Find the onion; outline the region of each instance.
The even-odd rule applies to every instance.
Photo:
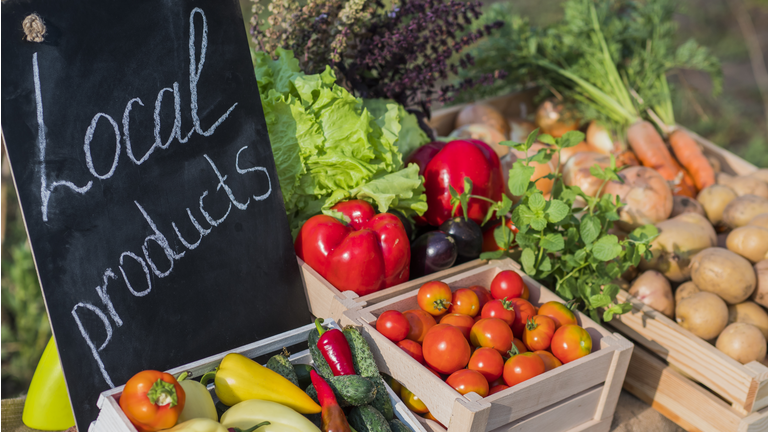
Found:
[[[592,146],[586,142],[583,141],[578,144],[572,147],[564,148],[560,151],[560,162],[561,166],[566,164],[574,155],[584,152],[597,152],[602,153],[597,150]]]
[[[598,151],[605,154],[608,154],[623,150],[626,146],[621,144],[618,140],[615,140],[611,133],[603,126],[595,121],[591,121],[586,132],[586,141]]]
[[[510,126],[507,122],[504,117],[497,109],[485,104],[476,103],[468,105],[459,112],[455,122],[454,128],[458,129],[466,125],[475,124],[483,124],[495,129],[506,138],[509,134],[510,130]]]
[[[538,108],[536,112],[536,123],[541,129],[542,133],[549,134],[558,139],[567,132],[578,129],[578,121],[563,112],[563,107],[555,98],[550,98],[543,102]]]
[[[654,224],[668,219],[673,207],[673,200],[672,193],[665,179],[652,168],[642,167],[631,167],[620,172],[619,175],[625,182],[609,181],[604,188],[604,193],[619,196],[625,205],[620,208],[620,220],[616,223],[622,230],[629,231],[646,224]]]
[[[476,139],[484,142],[490,146],[500,158],[509,152],[509,147],[498,144],[507,138],[497,130],[486,124],[476,123],[474,124],[467,124],[453,131],[449,136],[450,138],[461,139]]]
[[[508,122],[510,129],[509,139],[514,142],[519,143],[524,143],[531,132],[537,128],[533,123],[520,119],[509,119]]]
[[[604,154],[590,151],[586,152],[581,152],[576,154],[568,160],[563,169],[563,180],[566,185],[571,186],[579,186],[586,195],[595,196],[603,180],[597,178],[591,175],[590,168],[594,165],[598,165],[603,168],[610,167],[610,158]]]

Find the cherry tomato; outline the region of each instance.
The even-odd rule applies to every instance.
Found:
[[[465,367],[469,360],[471,351],[469,344],[459,329],[447,324],[438,324],[430,329],[425,336],[422,347],[424,356],[426,363],[439,373],[449,375],[456,371]]]
[[[447,429],[444,425],[435,418],[431,413],[432,412],[428,412],[424,414],[423,417],[427,419],[435,422],[439,424],[443,429]]]
[[[483,308],[480,315],[484,318],[498,318],[510,325],[512,325],[515,317],[515,311],[512,305],[512,302],[506,299],[495,299],[488,302]]]
[[[484,318],[475,323],[470,332],[470,341],[473,345],[483,347],[488,347],[496,349],[501,354],[506,354],[510,349],[512,345],[513,335],[509,326],[502,320],[495,318]]]
[[[446,379],[446,383],[452,387],[458,392],[463,395],[474,392],[483,397],[487,396],[489,391],[489,386],[487,381],[482,374],[474,370],[466,369],[462,369],[453,373]]]
[[[482,252],[491,252],[503,249],[499,246],[495,239],[494,233],[495,229],[501,225],[501,221],[498,221],[490,226],[484,230],[483,235],[483,243]],[[506,226],[512,231],[513,235],[517,234],[519,230],[518,229],[511,220],[507,219],[506,222]],[[514,244],[514,236],[512,239],[511,245]]]
[[[541,374],[545,372],[545,366],[543,360],[537,355],[531,352],[527,352],[513,356],[505,363],[503,375],[505,381],[510,387],[525,381]]]
[[[549,316],[555,323],[556,329],[561,327],[562,325],[577,324],[576,316],[566,305],[557,301],[551,301],[542,305],[539,309],[537,314]]]
[[[443,316],[440,320],[440,324],[448,324],[453,326],[459,329],[468,341],[470,337],[470,331],[475,322],[474,318],[464,314],[454,313]]]
[[[490,291],[493,298],[498,299],[508,298],[510,299],[519,298],[522,296],[524,287],[526,286],[521,276],[516,272],[509,270],[504,270],[497,274],[491,282]]]
[[[388,310],[380,315],[377,321],[376,326],[377,331],[392,341],[396,343],[405,339],[410,331],[410,326],[406,317],[400,312],[396,310]]]
[[[553,336],[555,332],[555,323],[553,319],[547,316],[541,315],[536,315],[527,321],[523,335],[523,341],[528,348],[532,351],[543,350],[549,348]]]
[[[467,315],[473,317],[477,315],[480,312],[479,299],[475,292],[467,288],[463,288],[453,292],[452,303],[449,309],[449,313],[458,313]]]
[[[553,354],[564,364],[574,361],[591,353],[592,347],[592,342],[591,337],[587,331],[578,325],[564,325],[557,330],[552,338],[551,349]]]
[[[425,413],[429,411],[425,404],[415,395],[405,387],[402,387],[401,390],[400,395],[403,402],[410,410],[416,413],[421,414]]]
[[[478,316],[473,317],[475,323],[477,323],[480,319],[484,318],[480,315],[476,315]]]
[[[489,290],[484,287],[476,285],[468,288],[471,290],[478,296],[480,311],[487,302],[493,299]]]
[[[528,319],[536,315],[536,311],[533,305],[525,299],[519,298],[515,298],[511,300],[515,313],[514,321],[511,326],[515,336],[522,339],[525,326]]]
[[[492,382],[502,376],[503,371],[504,361],[500,353],[492,348],[482,347],[478,349],[471,355],[467,368],[481,373],[488,382]]]
[[[527,300],[529,300],[530,294],[529,288],[528,286],[524,284],[522,294],[520,298]]]
[[[493,381],[489,382],[489,385],[491,388],[496,386],[499,385],[506,385],[506,383],[504,381],[503,376],[500,377]]]
[[[519,339],[514,337],[512,346],[510,350],[505,357],[510,356],[516,355],[522,353],[528,352],[528,350],[524,343]]]
[[[555,357],[551,352],[544,350],[538,350],[533,353],[539,355],[543,361],[545,366],[545,370],[548,371],[560,366],[562,366],[562,362]]]
[[[417,301],[420,308],[425,311],[434,316],[442,315],[443,313],[447,312],[451,304],[453,293],[448,285],[439,281],[432,281],[426,283],[420,287],[417,296]]]
[[[489,396],[500,392],[509,388],[510,387],[504,384],[500,384],[494,386],[489,389]]]
[[[417,361],[422,364],[424,363],[423,351],[421,345],[418,343],[408,339],[406,339],[397,343],[397,346],[401,348],[413,358]]]
[[[424,339],[424,337],[430,328],[436,325],[436,322],[433,316],[424,311],[419,309],[404,311],[403,314],[408,321],[410,330],[406,338],[421,343]]]

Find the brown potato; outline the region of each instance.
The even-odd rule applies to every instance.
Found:
[[[677,323],[684,328],[703,339],[708,340],[713,339],[719,335],[726,326],[728,322],[728,309],[724,301],[717,295],[707,292],[699,292],[684,299],[677,304],[675,313]]]
[[[675,300],[676,304],[680,302],[684,299],[702,291],[695,285],[694,281],[689,281],[680,285],[675,292]]]
[[[717,240],[715,230],[704,217],[696,213],[685,213],[672,219],[657,223],[656,226],[661,234],[651,242],[650,249],[653,255],[652,259],[647,262],[644,258],[639,265],[642,270],[653,269],[662,273],[672,281],[681,282],[690,278],[690,263],[692,258],[701,251],[715,246]]]
[[[761,213],[750,220],[747,225],[750,226],[759,226],[768,229],[768,213]]]
[[[733,190],[726,186],[720,185],[712,185],[700,191],[697,197],[697,200],[703,207],[707,217],[713,225],[721,224],[723,211],[727,205],[729,203],[737,197],[736,193]]]
[[[697,201],[691,198],[685,196],[675,195],[673,198],[673,208],[669,218],[673,218],[684,213],[695,213],[699,214],[704,217],[707,216],[702,205]]]
[[[768,260],[764,260],[755,264],[753,267],[755,271],[757,280],[757,286],[751,297],[754,302],[768,308]]]
[[[473,124],[484,124],[498,131],[501,135],[505,137],[509,136],[510,131],[510,127],[507,121],[499,110],[489,105],[480,103],[474,103],[467,106],[460,111],[455,120],[454,129],[458,129],[466,125]]]
[[[719,295],[724,300],[730,304],[738,304],[749,298],[756,286],[756,276],[751,264],[744,258],[737,254],[726,249],[712,247],[702,251],[693,257],[690,266],[692,279],[699,289]]]
[[[459,139],[476,139],[487,143],[499,157],[502,157],[508,153],[510,148],[499,143],[508,139],[503,134],[493,127],[486,124],[474,123],[476,124],[467,124],[453,131],[449,136],[450,138]]]
[[[767,339],[768,337],[768,314],[764,308],[757,304],[751,301],[744,301],[746,302],[728,306],[729,314],[729,323],[740,322],[751,324],[758,328]]]
[[[674,320],[675,305],[675,301],[673,297],[669,281],[660,273],[654,270],[648,270],[635,279],[628,293],[655,310],[660,312]]]
[[[722,217],[723,223],[730,228],[735,228],[747,225],[755,216],[764,213],[768,213],[768,199],[752,195],[745,195],[736,198],[728,203],[723,210]]]
[[[665,179],[653,169],[645,167],[631,167],[620,172],[619,176],[623,179],[624,183],[613,181],[607,183],[603,192],[607,194],[620,196],[623,205],[619,211],[621,219],[616,224],[625,231],[629,231],[646,224],[654,224],[666,220],[671,213],[673,205],[672,193]]]
[[[740,255],[754,263],[768,258],[768,229],[757,226],[750,226],[749,225],[733,229],[728,235],[726,243],[727,249]]]
[[[759,196],[764,198],[768,198],[768,184],[759,178],[747,176],[736,176],[734,177],[720,172],[717,176],[717,183],[723,185],[730,187],[738,196],[751,195]]]
[[[590,169],[594,164],[604,168],[610,167],[610,157],[603,154],[591,151],[586,151],[575,154],[571,157],[565,165],[563,169],[563,180],[566,185],[571,186],[579,186],[586,195],[595,196],[604,181],[591,175]]]
[[[717,339],[716,346],[719,350],[740,363],[745,364],[755,361],[761,362],[766,357],[766,339],[757,327],[746,323],[733,323],[726,327],[722,332]]]

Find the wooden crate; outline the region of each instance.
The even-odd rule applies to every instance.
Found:
[[[650,351],[635,349],[624,387],[685,429],[691,431],[747,431],[768,430],[768,366],[755,362],[743,366],[721,352],[709,343],[688,332],[671,320],[628,295],[627,291],[620,291],[619,299],[632,302],[634,308],[631,312],[612,321],[613,328]],[[719,160],[723,172],[735,175],[743,175],[757,170],[755,166],[694,133],[689,131],[706,155]],[[490,99],[483,101],[495,107],[508,117],[520,117],[523,112],[532,113],[535,109],[533,99],[538,90],[532,89],[519,93]],[[440,135],[447,135],[452,129],[456,117],[463,105],[434,112],[431,124]]]
[[[343,312],[352,309],[359,309],[368,305],[372,305],[418,288],[427,281],[438,280],[484,265],[485,262],[478,259],[438,272],[360,297],[352,291],[341,292],[301,259],[297,257],[305,286],[310,312],[317,317],[329,317],[341,322]]]
[[[410,292],[359,310],[345,312],[345,320],[358,325],[367,339],[381,371],[390,375],[415,393],[430,409],[432,414],[452,432],[513,431],[608,431],[634,346],[621,335],[611,333],[581,313],[577,313],[579,322],[591,334],[594,351],[588,356],[555,369],[497,394],[483,398],[474,393],[463,396],[430,372],[375,329],[375,321],[381,313],[393,309],[403,311],[417,308],[416,292]],[[494,276],[504,269],[520,273],[531,291],[530,301],[536,305],[553,300],[563,302],[560,298],[524,274],[517,263],[509,259],[496,261],[444,280],[453,290],[473,285],[489,286]],[[432,423],[432,430],[439,430]]]
[[[227,354],[238,353],[250,358],[254,358],[267,354],[279,352],[282,348],[291,346],[307,341],[308,332],[316,327],[313,323],[230,351],[224,352],[171,370],[167,372],[176,375],[186,371],[190,373],[190,378],[199,377],[216,367]],[[100,409],[99,417],[89,426],[89,432],[137,432],[136,428],[132,425],[119,406],[118,402],[124,386],[122,386],[102,393],[99,398],[97,404]],[[414,415],[390,388],[386,386],[392,402],[396,417],[411,428],[415,432],[427,432]],[[298,364],[311,364],[311,357],[307,349],[290,356],[290,362]],[[327,321],[322,325],[327,328],[339,328],[333,319]],[[217,400],[212,383],[209,387],[213,399]]]

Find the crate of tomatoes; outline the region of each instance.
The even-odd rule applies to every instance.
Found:
[[[366,308],[344,312],[343,322],[356,324],[368,341],[380,370],[394,378],[406,406],[423,417],[433,431],[443,427],[449,431],[536,430],[556,431],[577,430],[608,431],[634,346],[622,336],[608,331],[578,311],[571,311],[559,297],[524,274],[516,262],[505,258],[443,280],[425,283],[418,289]]]

